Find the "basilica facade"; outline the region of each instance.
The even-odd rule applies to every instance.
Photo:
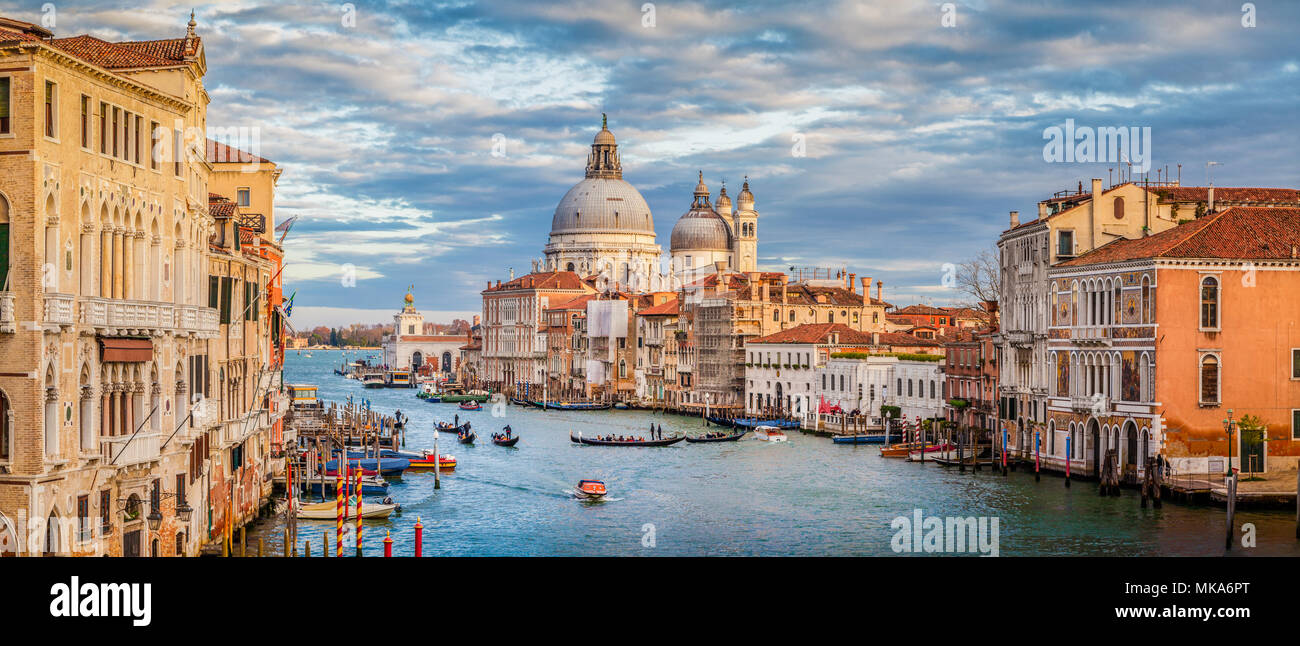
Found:
[[[595,137],[587,160],[585,178],[568,190],[555,209],[544,260],[533,271],[569,271],[583,277],[597,276],[620,288],[635,291],[658,291],[678,288],[693,270],[712,271],[720,261],[726,269],[744,272],[756,271],[758,213],[754,207],[754,199],[747,178],[734,207],[724,185],[714,205],[701,170],[690,206],[672,229],[668,273],[661,266],[662,248],[657,244],[652,213],[645,199],[634,186],[623,179],[621,159],[615,137],[604,118],[601,129]]]

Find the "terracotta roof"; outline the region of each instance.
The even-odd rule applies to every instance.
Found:
[[[1215,202],[1238,202],[1252,204],[1273,204],[1300,205],[1300,189],[1239,187],[1215,187]],[[1188,187],[1155,187],[1148,189],[1166,201],[1185,202],[1208,202],[1208,187],[1187,186]]]
[[[955,313],[949,308],[943,308],[920,304],[905,307],[894,311],[890,315],[921,315],[944,316],[951,316]]]
[[[78,58],[107,69],[125,69],[155,67],[170,67],[183,63],[183,59],[174,59],[155,54],[149,47],[144,47],[149,43],[112,43],[86,34],[67,38],[58,38],[48,41],[50,45]]]
[[[804,324],[768,335],[748,340],[747,343],[802,344],[828,343],[831,333],[839,333],[839,344],[848,344],[871,343],[872,339],[871,333],[866,333],[855,330],[844,324],[832,323],[822,324]]]
[[[253,163],[273,163],[266,159],[214,140],[207,138],[207,161],[217,163]]]
[[[659,305],[645,308],[635,312],[639,316],[671,316],[680,314],[680,302],[676,299],[672,299]]]
[[[936,340],[919,338],[907,333],[900,333],[882,332],[878,334],[879,345],[902,346],[920,346],[939,347],[943,344]]]
[[[52,34],[46,29],[36,24],[0,16],[0,43],[17,41],[28,42],[38,42]]]
[[[1295,259],[1300,247],[1300,208],[1262,207],[1233,207],[1226,210],[1205,216],[1151,236],[1135,239],[1118,239],[1077,258],[1061,263],[1056,266],[1082,266],[1149,258]]]
[[[575,272],[558,271],[554,272],[541,272],[524,275],[503,283],[486,288],[483,292],[505,291],[509,290],[530,289],[578,290],[583,288],[584,284],[581,278]]]
[[[596,297],[596,294],[586,294],[581,296],[547,308],[548,311],[553,310],[580,310],[585,312],[586,308],[586,303]]]
[[[237,213],[237,204],[222,195],[209,193],[209,211],[212,217],[217,218],[227,218],[234,217]]]

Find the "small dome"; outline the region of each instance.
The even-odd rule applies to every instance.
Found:
[[[742,210],[752,210],[754,203],[754,197],[750,190],[746,175],[741,192],[738,197],[739,208]]]
[[[614,136],[608,128],[606,115],[602,112],[602,129],[598,132],[593,141],[593,145],[616,145],[616,141]]]
[[[731,251],[732,241],[730,228],[722,217],[713,210],[692,209],[681,217],[672,230],[670,241],[670,253],[675,253],[683,251]]]
[[[413,295],[409,291],[404,298],[404,302],[408,305],[412,305],[414,301]]]
[[[716,206],[718,212],[723,215],[730,215],[732,210],[732,203],[730,197],[727,195],[725,185],[720,188],[720,193],[717,199]]]

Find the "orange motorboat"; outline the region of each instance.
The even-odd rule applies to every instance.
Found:
[[[575,494],[579,497],[589,499],[599,499],[604,497],[607,492],[605,484],[601,481],[584,479],[579,482],[575,490]]]
[[[421,457],[414,457],[408,458],[410,465],[409,469],[434,469],[435,467],[440,470],[454,470],[458,462],[453,455],[447,454],[443,454],[438,457],[436,464],[433,452],[427,452]]]

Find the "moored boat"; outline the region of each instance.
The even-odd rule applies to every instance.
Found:
[[[779,428],[774,426],[760,425],[753,428],[756,439],[771,442],[785,442],[789,439],[784,432]]]
[[[328,520],[336,519],[338,515],[337,501],[327,501],[325,502],[301,505],[297,510],[297,517],[301,519]],[[363,501],[360,514],[362,518],[385,518],[400,507],[396,504],[382,503],[371,503]],[[357,519],[357,507],[355,497],[351,497],[345,502],[344,515],[345,519],[352,520]]]
[[[364,475],[399,475],[410,466],[409,460],[398,458],[383,459],[385,458],[377,458],[348,459],[347,467],[349,471],[360,468]],[[326,462],[324,466],[327,475],[336,475],[339,467],[339,459],[333,459]]]
[[[833,442],[837,444],[883,444],[885,441],[885,435],[883,434],[863,434],[840,436],[833,437]]]
[[[384,388],[386,384],[382,374],[371,373],[363,376],[362,383],[365,388]]]

